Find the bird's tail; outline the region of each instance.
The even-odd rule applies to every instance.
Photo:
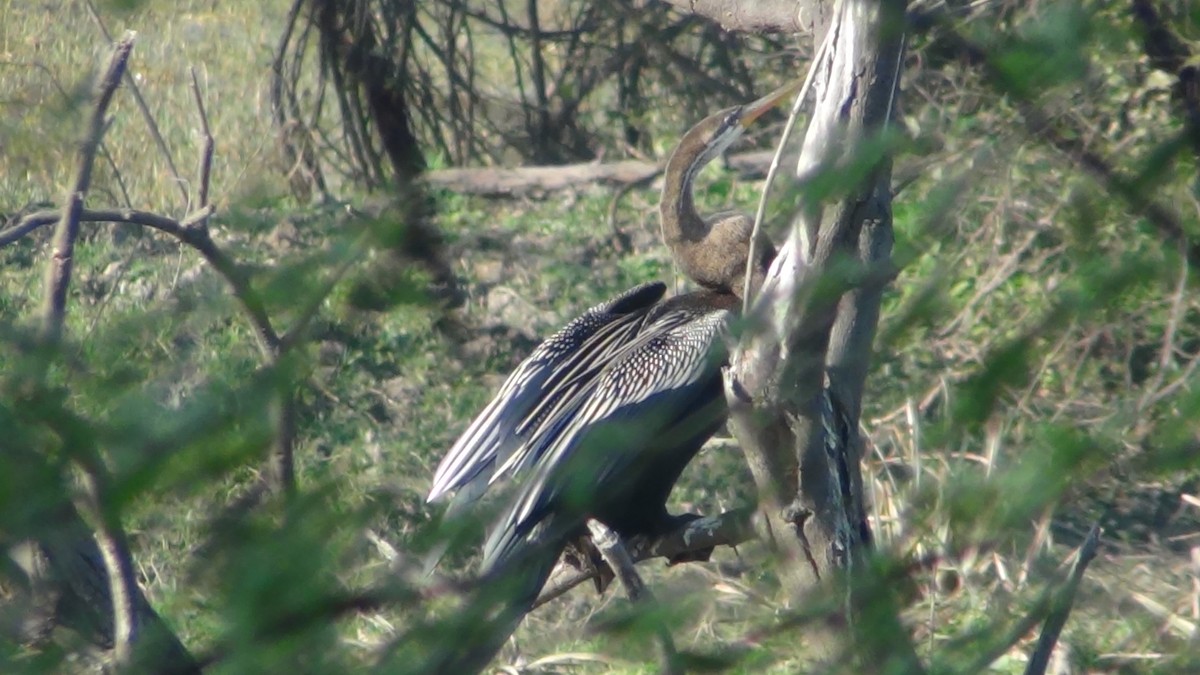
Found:
[[[533,606],[556,564],[559,552],[555,547],[529,546],[486,569],[464,604],[450,617],[408,636],[401,649],[400,671],[428,674],[450,673],[467,675],[483,671],[499,652]]]

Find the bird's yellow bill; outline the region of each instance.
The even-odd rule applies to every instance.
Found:
[[[741,123],[743,127],[747,127],[769,110],[773,108],[782,101],[793,97],[802,85],[803,81],[798,79],[787,84],[773,92],[744,107],[742,114]]]

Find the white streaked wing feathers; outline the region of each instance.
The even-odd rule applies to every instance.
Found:
[[[651,328],[622,354],[622,358],[603,372],[592,388],[576,395],[573,405],[559,412],[559,416],[527,442],[525,446],[543,444],[539,471],[524,485],[496,534],[502,537],[532,526],[537,510],[556,493],[562,480],[558,473],[580,446],[581,434],[628,408],[636,406],[650,397],[686,387],[697,382],[709,369],[713,342],[728,316],[727,311],[717,311],[688,321],[681,327],[677,321],[663,332]],[[653,378],[656,384],[653,388],[628,386],[627,378],[631,376],[645,378],[644,368],[652,368],[659,372]],[[612,455],[615,460],[606,469],[607,474],[633,458],[616,448]],[[490,549],[506,544],[498,537],[495,542],[489,540],[487,558],[496,552]]]
[[[609,301],[593,307],[539,345],[506,380],[498,393],[472,422],[447,453],[437,468],[427,501],[433,501],[491,471],[498,460],[507,464],[508,454],[520,444],[520,436],[545,413],[543,408],[551,393],[564,383],[587,374],[589,361],[595,361],[600,354],[591,345],[592,340],[609,349],[627,339],[628,331],[636,331],[645,309],[657,303],[666,288],[660,283],[649,283],[636,287]],[[580,342],[587,344],[587,349],[580,349]]]

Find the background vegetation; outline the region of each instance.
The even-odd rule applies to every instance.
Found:
[[[109,475],[99,514],[120,518],[148,598],[193,653],[214,663],[213,672],[345,672],[373,667],[404,672],[394,641],[454,606],[453,593],[408,596],[411,562],[428,546],[433,510],[422,503],[432,468],[458,432],[536,340],[584,308],[640,281],[677,278],[658,237],[653,185],[615,192],[602,186],[505,201],[432,191],[428,213],[445,242],[440,255],[458,280],[460,307],[432,297],[427,266],[401,266],[381,311],[356,293],[404,224],[373,204],[386,180],[338,153],[347,107],[315,107],[331,86],[311,60],[291,71],[290,86],[316,155],[327,179],[323,189],[296,190],[295,130],[272,109],[272,71],[288,21],[288,2],[101,4],[108,29],[139,31],[130,68],[168,151],[162,152],[125,86],[116,97],[87,206],[139,208],[181,218],[196,209],[202,136],[188,68],[195,67],[216,146],[212,171],[213,238],[243,269],[281,333],[303,322],[303,338],[276,365],[265,368],[254,331],[219,274],[190,248],[142,227],[86,224],[77,251],[63,348],[48,364],[33,341],[49,254],[49,227],[0,249],[0,540],[10,543],[56,531],[51,504],[82,494],[66,423],[103,452]],[[895,170],[898,279],[887,299],[863,421],[871,451],[864,468],[879,548],[912,566],[903,576],[903,617],[931,671],[1022,670],[1036,633],[1017,630],[1063,575],[1060,566],[1094,521],[1105,526],[1103,545],[1082,583],[1061,652],[1073,671],[1194,671],[1200,606],[1200,484],[1196,432],[1200,310],[1188,243],[1164,236],[1156,204],[1189,234],[1200,225],[1190,43],[1200,30],[1189,2],[1157,2],[1166,34],[1147,31],[1146,3],[997,1],[944,8],[954,32],[919,21],[911,37],[899,113],[906,139]],[[599,82],[551,148],[521,145],[539,135],[538,98],[562,93],[514,81],[530,63],[499,30],[454,33],[446,13],[465,26],[475,6],[419,2],[432,49],[456,34],[471,47],[478,125],[413,123],[428,165],[665,155],[681,131],[709,110],[754,96],[804,63],[812,40],[735,40],[657,4],[599,12],[591,2],[541,2],[544,29],[567,31],[591,11],[599,34],[631,44],[669,26],[680,37],[644,55],[646,75],[631,92],[618,79]],[[11,3],[0,6],[0,208],[10,227],[29,212],[62,203],[94,78],[110,45],[85,3]],[[764,553],[749,545],[707,564],[647,570],[680,647],[737,672],[793,672],[805,656],[804,628],[790,629]],[[500,660],[521,669],[641,672],[655,667],[650,639],[629,627],[618,593],[596,597],[586,586],[532,614]],[[719,438],[694,463],[674,497],[681,507],[710,514],[748,502],[753,488],[736,447]],[[75,626],[32,646],[9,638],[0,645],[0,670],[10,673],[90,668],[89,631]],[[296,393],[296,491],[255,495],[271,445],[278,383]],[[761,186],[717,166],[699,193],[704,211],[750,206]],[[0,623],[11,628],[28,607],[19,570],[0,568]],[[695,81],[683,60],[729,88],[682,104]],[[410,81],[416,93],[456,91],[444,69]],[[547,70],[600,61],[545,47]],[[409,99],[424,114],[450,108],[419,95]],[[778,204],[773,231],[786,227],[787,204]],[[1166,43],[1183,51],[1178,64],[1162,55]]]

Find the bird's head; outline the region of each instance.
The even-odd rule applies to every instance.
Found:
[[[693,161],[690,168],[694,171],[706,165],[726,150],[756,121],[781,102],[792,97],[800,87],[800,81],[794,81],[751,103],[727,108],[707,117],[687,132],[681,140],[677,152],[686,148],[702,148]]]

